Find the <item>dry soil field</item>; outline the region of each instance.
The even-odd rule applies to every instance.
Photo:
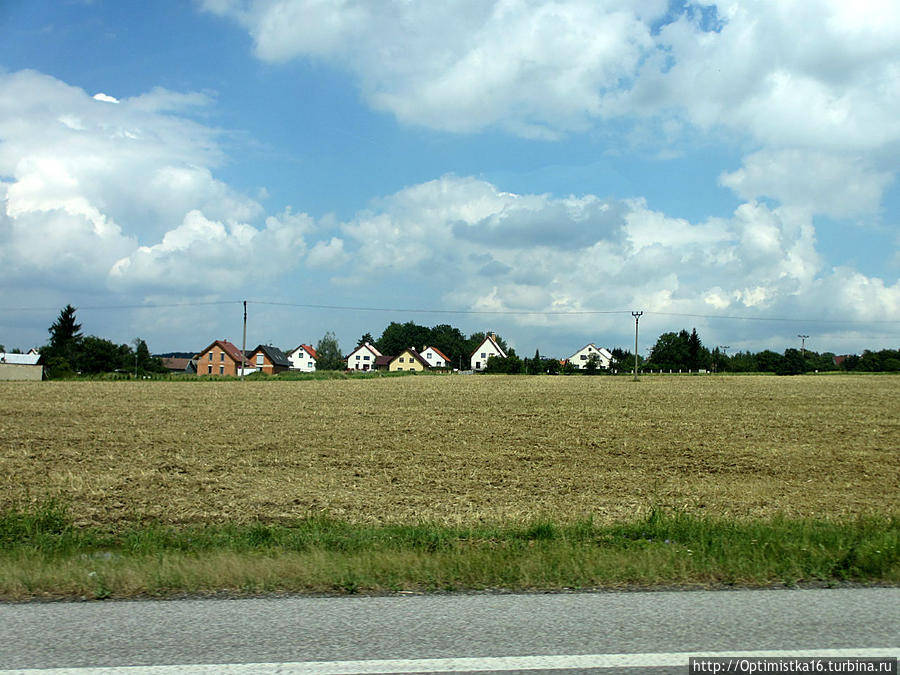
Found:
[[[80,523],[117,525],[148,517],[169,523],[261,519],[272,521],[321,513],[356,522],[432,521],[446,523],[552,518],[563,521],[591,516],[598,522],[632,519],[657,503],[712,515],[841,517],[861,513],[900,512],[900,376],[715,377],[646,377],[637,384],[626,378],[421,376],[364,380],[228,382],[78,382],[0,383],[0,508],[60,497]]]

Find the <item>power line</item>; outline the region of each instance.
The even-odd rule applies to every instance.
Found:
[[[628,314],[630,310],[582,310],[560,311],[532,310],[458,310],[436,309],[375,307],[307,304],[249,300],[249,303],[254,304],[314,309],[408,313],[452,314],[467,315],[533,315],[552,316],[575,315],[599,315]]]
[[[531,316],[575,316],[628,315],[631,310],[473,310],[359,306],[281,302],[256,300],[220,300],[218,301],[192,301],[165,303],[124,304],[116,305],[88,305],[76,307],[80,311],[92,311],[154,309],[205,306],[239,305],[243,303],[281,307],[337,311],[355,311],[458,315]],[[663,316],[712,320],[747,321],[781,323],[843,325],[847,326],[860,325],[893,325],[900,324],[900,319],[884,320],[823,319],[815,318],[781,317],[768,317],[687,313],[646,310],[644,316]],[[0,307],[0,312],[56,312],[60,307]]]
[[[90,310],[94,311],[113,310],[136,309],[149,309],[217,305],[241,304],[242,300],[224,300],[222,301],[193,301],[173,303],[152,303],[121,305],[105,305],[79,306],[75,308],[79,311],[85,311]],[[37,311],[58,312],[61,308],[57,306],[55,307],[0,307],[0,312],[24,312]]]

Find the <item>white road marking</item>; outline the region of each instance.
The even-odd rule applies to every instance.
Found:
[[[195,664],[144,666],[89,667],[11,670],[0,670],[0,675],[26,675],[40,672],[51,675],[85,675],[95,673],[99,675],[172,675],[176,674],[201,675],[220,673],[227,675],[266,675],[274,673],[285,675],[361,675],[395,673],[480,672],[528,670],[564,670],[581,669],[674,667],[687,666],[689,658],[776,658],[780,657],[803,658],[843,658],[852,657],[875,658],[900,658],[900,647],[883,649],[834,649],[727,652],[691,652],[624,654],[523,656],[497,657],[398,659],[342,661],[319,661],[280,663],[220,664]]]

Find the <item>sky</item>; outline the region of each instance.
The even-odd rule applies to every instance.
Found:
[[[347,354],[367,331],[377,337],[391,321],[455,325],[465,333],[496,330],[521,355],[568,356],[586,344],[634,349],[635,312],[641,312],[639,350],[644,354],[662,332],[696,328],[706,346],[738,351],[800,347],[843,354],[900,346],[900,10],[897,0],[818,1],[510,0],[160,0],[156,2],[4,0],[0,4],[0,345],[23,349],[47,343],[49,326],[67,303],[76,307],[83,332],[122,343],[144,338],[153,352],[198,351],[217,338],[242,344],[242,304],[248,300],[247,343],[295,347],[333,331]]]

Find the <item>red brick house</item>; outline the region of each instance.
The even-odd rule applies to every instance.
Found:
[[[227,340],[217,340],[197,354],[197,374],[201,376],[206,375],[226,375],[235,376],[239,375],[242,362],[241,350]]]

